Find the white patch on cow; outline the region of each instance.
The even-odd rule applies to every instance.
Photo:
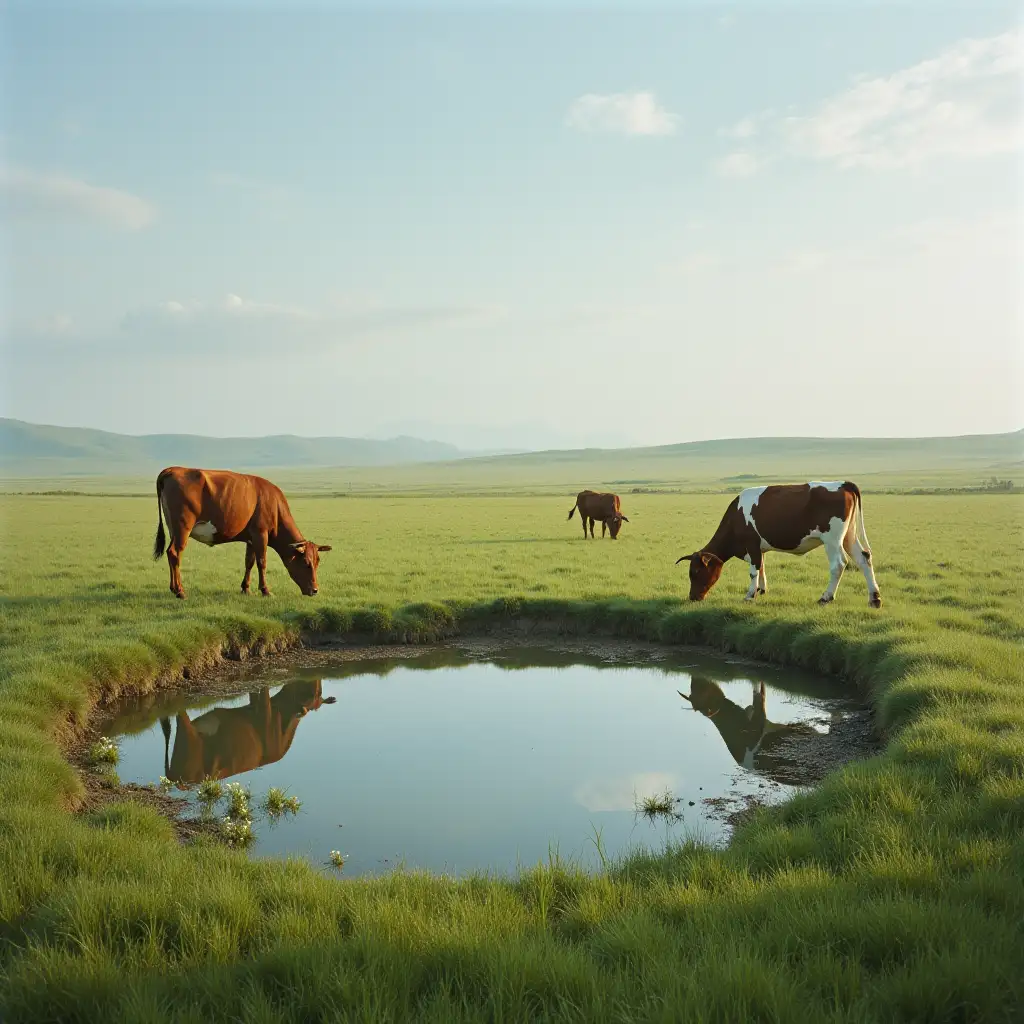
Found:
[[[758,487],[745,488],[738,497],[738,507],[745,519],[747,525],[752,526],[756,529],[752,515],[753,509],[766,489],[765,485]]]
[[[827,482],[817,481],[809,481],[809,486],[812,488],[818,487],[823,488],[829,491],[839,491],[843,485],[843,481],[831,481]]]
[[[204,714],[192,722],[193,726],[200,735],[209,736],[213,736],[218,732],[220,721],[219,716],[210,714]]]
[[[190,537],[201,543],[205,544],[209,546],[213,546],[215,536],[217,531],[215,525],[209,521],[204,522],[197,522],[193,527],[190,533]]]

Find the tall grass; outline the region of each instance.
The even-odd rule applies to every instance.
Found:
[[[1012,1021],[1024,1002],[1024,733],[1022,501],[1014,497],[866,497],[866,516],[885,608],[870,613],[862,580],[850,571],[833,606],[815,606],[827,574],[820,551],[802,559],[768,556],[768,598],[756,607],[742,605],[746,566],[731,566],[705,605],[689,606],[674,558],[708,538],[722,510],[722,497],[636,495],[619,542],[583,542],[562,498],[296,500],[292,506],[306,535],[335,547],[323,560],[320,598],[302,600],[279,565],[270,566],[274,598],[241,597],[242,548],[188,548],[183,566],[187,603],[167,592],[166,567],[147,560],[156,517],[153,500],[40,497],[2,498],[4,542],[0,559],[0,1015],[5,1020],[658,1020]],[[756,814],[723,852],[688,844],[634,857],[589,876],[556,859],[518,876],[453,879],[416,874],[348,881],[299,862],[266,862],[211,842],[181,848],[167,822],[139,803],[120,802],[88,814],[71,814],[82,787],[58,745],[101,697],[151,686],[222,652],[274,646],[308,629],[376,639],[426,639],[527,619],[566,630],[695,643],[841,675],[868,692],[890,739],[883,755],[834,774],[817,790]]]

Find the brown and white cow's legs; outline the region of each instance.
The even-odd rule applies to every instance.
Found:
[[[864,547],[856,535],[855,530],[852,525],[846,537],[845,547],[850,556],[864,576],[868,590],[868,602],[870,607],[881,607],[881,600],[878,585],[874,575],[870,550]]]
[[[252,569],[256,562],[256,553],[255,549],[251,543],[246,542],[245,565],[245,570],[241,586],[241,592],[247,596],[250,591],[250,579]]]
[[[835,517],[831,520],[829,530],[821,534],[821,540],[826,552],[830,569],[830,579],[825,591],[818,602],[824,604],[833,601],[847,563],[844,542],[848,529],[853,526],[852,522]]]
[[[762,558],[759,570],[757,585],[757,592],[760,594],[766,594],[767,590],[764,556],[762,552]]]
[[[756,597],[758,580],[760,572],[760,566],[754,562],[750,554],[744,556],[745,561],[748,563],[750,578],[750,583],[744,599],[748,601],[753,601]]]

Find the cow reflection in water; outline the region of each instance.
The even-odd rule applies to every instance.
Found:
[[[814,737],[818,735],[813,728],[803,723],[783,724],[771,722],[765,713],[766,691],[763,682],[755,686],[751,706],[744,708],[730,700],[715,682],[695,675],[692,679],[690,695],[677,691],[697,711],[711,719],[736,762],[745,768],[759,771],[780,783],[797,784],[807,781],[807,770],[801,766],[792,749],[786,750],[782,741],[795,737]]]
[[[160,719],[165,739],[165,776],[173,782],[181,784],[196,784],[207,778],[222,779],[280,761],[292,744],[299,721],[306,713],[335,702],[335,697],[322,698],[321,680],[286,683],[273,698],[267,688],[249,694],[249,704],[234,708],[215,708],[191,720],[185,712],[177,713],[173,753],[169,753],[171,728],[169,718]]]

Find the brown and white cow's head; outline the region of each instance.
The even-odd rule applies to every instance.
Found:
[[[615,540],[621,528],[622,522],[629,522],[628,518],[620,513],[615,513],[607,522],[611,539]]]
[[[319,561],[319,552],[331,551],[331,545],[319,545],[310,541],[298,541],[283,551],[283,561],[290,576],[305,596],[314,596],[318,593],[317,572]]]
[[[689,599],[693,601],[702,601],[721,575],[725,563],[719,557],[708,551],[698,551],[678,559],[676,564],[685,560],[690,562],[689,571],[690,588]]]

